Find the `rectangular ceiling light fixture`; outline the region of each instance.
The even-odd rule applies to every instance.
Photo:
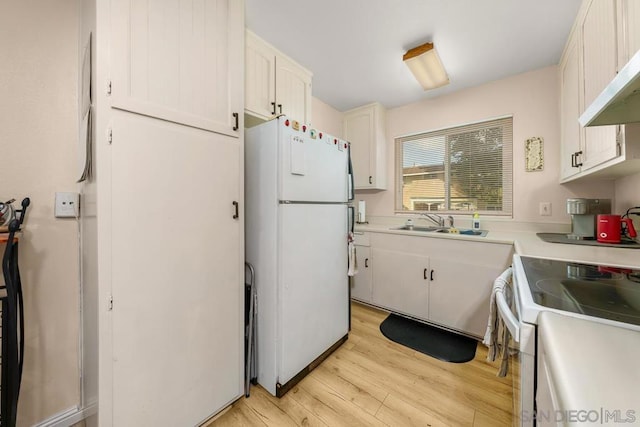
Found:
[[[425,90],[434,89],[445,85],[449,83],[449,79],[438,54],[432,43],[426,43],[411,49],[404,54],[403,60],[421,85]]]

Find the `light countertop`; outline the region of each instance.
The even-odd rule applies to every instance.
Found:
[[[536,231],[490,230],[486,237],[466,235],[415,231],[392,229],[402,226],[402,224],[392,224],[381,222],[377,223],[373,222],[369,224],[361,225],[357,224],[355,228],[356,232],[374,232],[424,237],[430,238],[468,240],[488,243],[507,244],[514,245],[516,253],[523,256],[551,259],[590,264],[598,264],[617,267],[640,268],[640,249],[634,249],[566,244],[558,243],[548,243],[543,241],[536,235]]]
[[[639,366],[640,344],[640,332],[567,316],[563,316],[552,312],[542,312],[539,317],[539,338],[545,353],[544,357],[549,370],[551,384],[556,394],[558,409],[565,411],[573,410],[598,411],[604,410],[611,411],[620,410],[621,417],[625,418],[628,411],[634,411],[636,421],[640,420],[640,370]]]

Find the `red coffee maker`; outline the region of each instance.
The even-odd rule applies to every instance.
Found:
[[[626,224],[626,234],[631,238],[635,238],[637,235],[631,219],[627,218],[622,219],[620,215],[597,215],[597,241],[604,243],[620,243],[622,235],[623,235],[622,224]]]

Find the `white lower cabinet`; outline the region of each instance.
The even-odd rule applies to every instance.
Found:
[[[356,246],[356,257],[358,268],[358,273],[351,279],[351,298],[364,302],[370,303],[372,299],[372,272],[370,248],[366,246]]]
[[[378,233],[370,233],[370,255],[369,262],[371,278],[363,277],[363,281],[371,281],[371,304],[481,338],[487,326],[490,295],[494,279],[509,265],[513,251],[512,245],[477,241]]]
[[[493,282],[504,270],[510,263],[512,252],[512,246],[508,245],[476,242],[447,240],[440,242],[439,249],[431,258],[432,279],[429,290],[429,321],[479,337],[483,336],[487,326],[490,298]]]
[[[405,314],[424,319],[428,319],[429,301],[429,257],[422,255],[408,252],[384,249],[373,247],[371,251],[375,261],[374,272],[374,284],[372,294],[372,303]]]

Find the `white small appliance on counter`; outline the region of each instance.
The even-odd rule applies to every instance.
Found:
[[[349,322],[348,252],[348,201],[352,199],[349,148],[347,142],[299,123],[284,116],[246,130],[245,137],[246,261],[254,266],[257,295],[257,381],[274,396],[281,397],[329,354],[347,339]]]

